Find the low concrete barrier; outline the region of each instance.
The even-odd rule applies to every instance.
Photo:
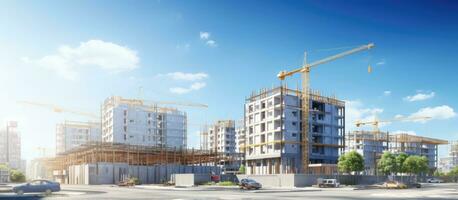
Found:
[[[209,174],[173,174],[174,178],[175,186],[184,187],[189,187],[205,183],[211,181],[211,175]]]

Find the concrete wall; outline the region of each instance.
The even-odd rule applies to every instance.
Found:
[[[210,166],[196,166],[174,165],[164,165],[142,166],[129,165],[125,163],[108,163],[100,162],[98,163],[94,163],[70,166],[68,170],[68,184],[115,184],[130,177],[136,177],[144,184],[157,184],[167,182],[171,180],[171,174],[186,174],[190,173],[201,174],[221,174],[221,168]]]

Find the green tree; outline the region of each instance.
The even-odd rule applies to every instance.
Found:
[[[344,154],[339,157],[338,164],[339,171],[344,172],[350,173],[351,172],[359,172],[363,170],[364,170],[364,159],[362,155],[361,155],[355,151],[351,151],[349,152]]]
[[[424,156],[409,156],[404,162],[403,164],[405,169],[405,172],[412,174],[418,174],[424,172],[428,172],[429,168],[428,165],[428,161],[426,157]]]
[[[239,168],[239,173],[241,174],[245,174],[246,173],[246,169],[245,165],[242,164]]]
[[[13,182],[25,182],[26,180],[26,179],[25,175],[21,172],[17,170],[11,170],[10,173],[10,180]]]
[[[396,164],[396,168],[395,173],[405,173],[406,171],[404,165],[405,160],[410,156],[405,153],[401,153],[396,156],[395,155]]]
[[[378,169],[383,173],[386,175],[393,173],[394,173],[397,171],[397,167],[396,158],[391,152],[384,152],[380,159],[378,163]]]
[[[452,176],[458,176],[458,166],[454,167],[450,172],[449,171],[447,175]]]

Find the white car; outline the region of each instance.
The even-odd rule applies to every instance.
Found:
[[[430,178],[426,180],[428,181],[426,182],[431,183],[443,183],[443,180],[435,178]]]

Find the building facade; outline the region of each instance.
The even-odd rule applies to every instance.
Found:
[[[64,121],[64,122],[56,125],[56,154],[61,154],[78,147],[89,142],[101,142],[101,127],[100,123],[92,122],[84,122],[68,121]]]
[[[124,144],[176,148],[186,148],[187,122],[187,116],[185,112],[171,108],[159,107],[155,105],[147,105],[143,100],[129,99],[123,99],[122,97],[115,96],[105,99],[102,109],[102,142],[107,142]]]
[[[235,130],[235,134],[236,148],[236,152],[241,153],[245,153],[246,137],[245,138],[246,132],[246,130],[243,124],[241,124],[237,126]]]
[[[369,175],[376,175],[376,170],[377,163],[383,153],[388,150],[388,146],[389,136],[387,132],[379,132],[375,133],[372,131],[355,131],[345,134],[345,152],[355,151],[362,155],[364,159],[364,174]]]
[[[301,150],[302,146],[301,141],[301,92],[297,90],[293,90],[282,86],[268,90],[266,89],[257,93],[253,93],[246,101],[245,108],[245,123],[246,133],[245,137],[246,141],[245,149],[246,169],[247,174],[270,174],[301,173],[302,169]],[[309,158],[308,162],[309,166],[330,165],[336,165],[339,154],[343,147],[343,137],[345,129],[344,123],[345,113],[345,106],[344,102],[330,97],[325,97],[316,92],[310,92],[310,103],[308,139],[309,141]]]
[[[24,167],[22,165],[21,154],[21,138],[20,134],[18,130],[18,123],[14,121],[10,121],[6,123],[6,127],[0,130],[0,164],[7,164],[11,168],[20,170]]]
[[[233,120],[220,120],[215,123],[207,127],[206,134],[208,138],[207,141],[207,149],[223,153],[229,156],[230,155],[236,153],[236,142],[235,121]]]
[[[436,170],[438,166],[438,145],[448,144],[448,141],[438,139],[425,137],[403,133],[399,133],[391,134],[387,132],[376,131],[378,132],[370,131],[352,131],[354,132],[347,133],[345,137],[345,142],[346,146],[345,153],[354,150],[361,154],[364,158],[365,164],[365,168],[364,173],[368,175],[375,175],[377,172],[377,164],[382,155],[386,150],[394,154],[405,153],[408,155],[415,155],[427,157],[429,167],[432,172]]]

